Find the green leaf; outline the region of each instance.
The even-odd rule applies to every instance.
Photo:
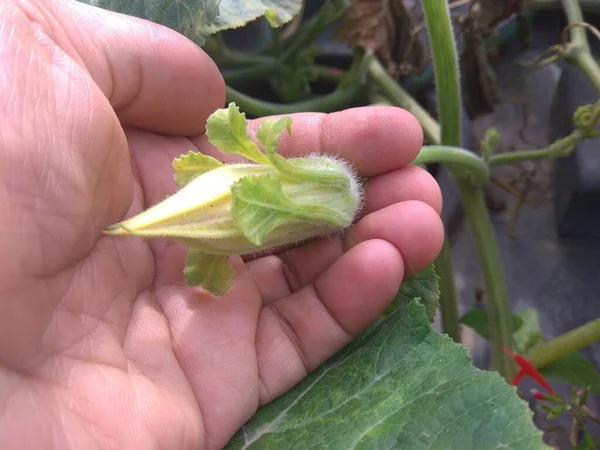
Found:
[[[228,443],[227,449],[317,449],[441,449],[482,450],[502,448],[535,450],[547,448],[532,421],[532,411],[516,394],[515,389],[507,384],[494,372],[484,372],[473,367],[466,349],[432,329],[424,307],[415,300],[403,308],[395,310],[375,328],[340,352],[309,375],[293,389],[261,409]]]
[[[585,387],[589,386],[591,391],[600,395],[600,374],[592,364],[579,352],[573,352],[537,370],[546,378],[567,383],[576,386]],[[513,338],[516,352],[522,354],[544,341],[538,324],[537,313],[534,309],[530,308],[513,315],[514,327]],[[461,318],[461,322],[470,327],[482,337],[489,341],[489,323],[487,312],[481,309],[476,309],[468,312]]]
[[[202,44],[206,36],[211,33],[205,28],[209,25],[215,26],[218,22],[220,0],[78,0],[86,4],[148,20],[165,26],[177,31]],[[231,0],[221,0],[221,10],[223,1]]]
[[[227,108],[217,110],[207,119],[206,132],[210,142],[218,148],[222,153],[236,153],[259,164],[271,165],[270,160],[261,152],[256,143],[251,140],[247,131],[247,121],[244,113],[241,113],[238,107],[232,101]]]
[[[543,336],[539,324],[537,311],[533,308],[527,308],[516,314],[521,321],[521,326],[513,333],[513,341],[515,349],[517,352],[522,354],[531,348],[543,342]]]
[[[220,31],[240,27],[260,17],[264,16],[273,27],[277,27],[289,22],[299,13],[302,3],[298,0],[78,0],[84,3],[117,12],[138,17],[166,26],[183,34],[202,46],[207,37]]]
[[[417,299],[424,305],[428,319],[433,323],[438,306],[438,302],[440,293],[438,281],[439,279],[434,270],[434,265],[431,265],[404,281],[398,293],[393,301],[384,312],[384,317],[390,314],[397,309],[406,307],[412,300]]]
[[[286,159],[275,152],[278,147],[278,140],[285,128],[291,135],[291,130],[292,120],[288,117],[278,119],[267,119],[263,120],[256,133],[256,138],[265,150],[268,159],[271,165],[284,175],[289,178],[296,181],[308,181],[316,183],[326,184],[332,187],[346,189],[349,187],[350,180],[347,173],[331,161],[321,158],[321,164],[317,167],[306,165],[311,159]]]
[[[208,36],[223,30],[242,27],[249,22],[264,16],[272,27],[279,27],[291,21],[295,16],[299,14],[302,4],[301,0],[220,0],[220,14],[215,21],[207,26],[201,31],[204,36]]]
[[[224,164],[216,159],[201,153],[189,151],[190,152],[175,159],[172,164],[174,171],[174,178],[177,183],[182,186],[190,182],[191,180],[200,175],[211,170],[224,165]]]
[[[574,386],[585,387],[589,387],[591,392],[596,394],[600,394],[600,374],[591,362],[588,361],[584,355],[578,352],[572,352],[559,359],[548,364],[538,371],[546,378],[567,383]]]
[[[521,354],[543,341],[543,336],[539,324],[537,311],[533,308],[528,308],[512,315],[513,325],[513,340],[515,352]],[[473,309],[465,314],[460,321],[464,324],[470,327],[482,337],[489,341],[490,337],[489,320],[487,311],[483,309]]]
[[[278,227],[290,222],[303,222],[332,227],[345,227],[347,218],[336,211],[321,205],[306,204],[297,204],[290,200],[284,193],[280,181],[268,175],[246,177],[233,184],[231,189],[232,195],[232,214],[238,227],[249,241],[256,245],[261,245],[265,236]]]
[[[479,335],[483,338],[489,341],[490,339],[489,317],[487,311],[484,309],[477,308],[469,311],[461,317],[460,322],[474,330]],[[517,314],[513,314],[513,333],[517,331],[522,325],[523,321]]]
[[[201,285],[210,293],[214,295],[223,295],[231,286],[234,272],[229,260],[228,256],[208,254],[196,249],[190,249],[186,259],[184,273],[188,286],[196,286]]]

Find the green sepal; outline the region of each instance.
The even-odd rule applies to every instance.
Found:
[[[292,119],[288,117],[277,119],[264,119],[256,132],[256,137],[262,146],[265,148],[267,156],[269,160],[276,151],[278,147],[278,140],[285,128],[291,136],[291,131]],[[279,158],[283,159],[280,155]]]
[[[208,254],[196,249],[189,249],[185,264],[184,274],[187,285],[191,287],[201,285],[205,290],[214,295],[224,295],[231,286],[234,272],[228,256]]]
[[[347,188],[349,181],[345,173],[338,170],[328,172],[322,169],[318,170],[302,167],[298,162],[302,160],[287,159],[278,154],[276,151],[278,147],[278,140],[285,128],[291,134],[292,119],[288,117],[277,119],[265,119],[257,130],[256,137],[265,150],[266,156],[272,165],[281,173],[290,179],[297,181],[308,181],[316,183],[326,184],[337,187]]]
[[[279,180],[267,175],[245,177],[233,184],[231,189],[232,195],[232,214],[237,226],[247,239],[255,245],[262,245],[265,236],[278,227],[290,222],[307,222],[325,227],[336,227],[341,228],[349,225],[347,217],[332,209],[321,205],[307,205],[295,203],[286,196]]]
[[[217,110],[208,118],[206,128],[206,134],[211,144],[215,145],[222,153],[236,153],[259,164],[271,165],[270,161],[260,150],[257,144],[250,139],[247,130],[247,121],[244,113],[241,113],[238,107],[232,101],[227,108]]]
[[[173,160],[172,166],[174,171],[174,178],[177,184],[181,186],[188,184],[191,180],[204,173],[224,165],[223,163],[214,158],[198,152],[193,152],[191,151]]]

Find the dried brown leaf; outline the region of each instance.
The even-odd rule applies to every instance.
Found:
[[[472,118],[482,114],[492,112],[494,106],[499,100],[499,94],[496,82],[496,75],[488,60],[487,53],[484,45],[482,29],[480,25],[477,9],[470,8],[470,12],[462,22],[463,48],[460,56],[461,80],[464,105],[468,115]]]
[[[343,16],[337,34],[339,39],[352,47],[359,48],[373,52],[382,62],[392,76],[405,75],[421,71],[424,64],[424,51],[423,46],[417,35],[418,19],[405,5],[402,0],[354,0]]]

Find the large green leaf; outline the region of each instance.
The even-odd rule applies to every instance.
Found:
[[[290,21],[299,13],[301,6],[301,0],[79,0],[79,1],[113,11],[142,18],[171,28],[183,34],[202,45],[207,36],[223,30],[240,27],[251,21],[263,16],[274,26],[280,26]]]
[[[473,367],[466,349],[432,328],[424,307],[415,299],[403,308],[398,308],[360,339],[351,344],[312,373],[296,387],[259,411],[229,442],[228,449],[406,449],[481,450],[503,448],[535,450],[548,448],[541,439],[541,432],[534,427],[530,410],[511,387],[494,372],[485,372]]]
[[[420,302],[424,305],[429,321],[433,322],[438,307],[440,291],[437,276],[434,269],[434,265],[431,265],[417,273],[403,282],[401,288],[393,301],[384,313],[384,317],[396,310],[396,309],[406,307],[413,299],[418,298]]]

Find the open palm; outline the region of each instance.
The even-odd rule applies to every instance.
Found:
[[[293,156],[316,151],[343,155],[369,180],[363,217],[342,237],[322,239],[277,255],[236,262],[234,286],[224,297],[211,298],[198,289],[186,288],[183,278],[185,249],[177,244],[103,236],[103,228],[160,201],[175,190],[170,164],[174,157],[191,150],[217,155],[202,133],[208,115],[224,105],[224,85],[216,67],[200,49],[171,30],[69,1],[0,1],[0,371],[0,449],[76,448],[220,448],[259,406],[282,394],[349,341],[378,316],[394,296],[403,278],[431,263],[440,249],[443,234],[439,214],[442,200],[436,182],[423,170],[407,166],[421,146],[421,128],[410,114],[395,108],[360,108],[329,115],[294,114],[293,136],[282,143],[280,152]]]

